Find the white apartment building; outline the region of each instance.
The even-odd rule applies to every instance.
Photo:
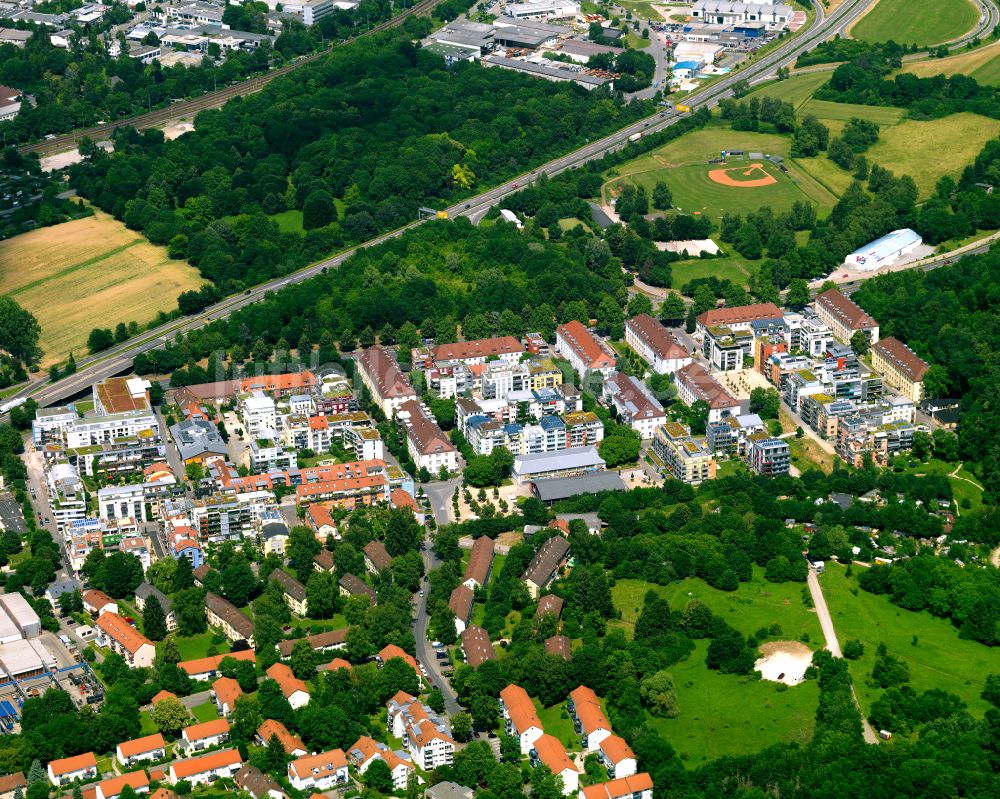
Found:
[[[148,520],[146,512],[145,492],[142,484],[130,484],[132,485],[110,486],[99,489],[97,495],[99,515],[102,520],[132,518],[144,522]]]
[[[242,401],[241,416],[248,436],[252,438],[275,438],[278,425],[278,421],[275,403],[273,399],[260,391],[256,391]]]
[[[66,426],[63,434],[66,448],[79,448],[101,444],[118,438],[131,437],[148,437],[152,435],[159,439],[161,433],[158,420],[153,412],[141,410],[133,410],[102,416],[77,419]]]
[[[60,530],[64,530],[72,520],[86,518],[86,491],[75,468],[70,463],[60,462],[49,465],[46,475],[50,511]]]

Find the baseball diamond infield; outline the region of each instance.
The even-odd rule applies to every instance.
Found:
[[[708,172],[708,177],[715,182],[725,186],[745,188],[761,187],[771,185],[777,182],[776,178],[766,171],[763,164],[757,162],[734,167],[715,169]],[[749,177],[759,172],[761,177]],[[730,173],[735,173],[740,177],[735,177]]]

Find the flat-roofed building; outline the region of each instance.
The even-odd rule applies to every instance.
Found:
[[[652,448],[663,464],[669,476],[692,485],[696,485],[716,477],[716,462],[709,450],[705,439],[695,437],[690,434],[690,430],[678,422],[669,422],[658,429],[654,438]]]

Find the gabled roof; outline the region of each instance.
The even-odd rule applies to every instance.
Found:
[[[609,762],[613,764],[617,764],[627,759],[636,759],[635,755],[625,740],[616,734],[612,734],[602,740],[599,746],[602,751]]]
[[[473,590],[463,583],[457,586],[451,593],[448,606],[455,615],[456,618],[464,623],[468,621],[471,615],[474,603],[474,594]]]
[[[382,572],[392,566],[392,557],[388,552],[384,545],[379,541],[374,540],[367,543],[364,548],[364,553],[371,562],[377,572]]]
[[[553,774],[558,775],[567,770],[575,772],[579,771],[567,754],[565,748],[553,735],[543,734],[534,742],[533,747],[540,761],[551,770]]]
[[[546,653],[560,656],[565,660],[571,659],[571,649],[569,639],[564,635],[555,635],[545,640],[544,645]]]
[[[177,699],[177,695],[164,689],[153,696],[151,700],[151,704],[155,706],[156,704],[164,699],[169,698]]]
[[[304,639],[287,640],[279,642],[278,648],[282,658],[289,658],[295,645],[299,640],[305,640],[310,646],[315,651],[333,648],[345,643],[348,628],[344,627],[308,636]]]
[[[367,736],[361,736],[346,752],[347,759],[358,768],[374,758],[382,759],[391,771],[402,765],[410,770],[414,769],[413,763],[396,755],[388,746]]]
[[[165,741],[161,733],[157,733],[150,735],[119,743],[117,747],[123,757],[131,757],[160,749],[165,749]]]
[[[246,791],[255,799],[270,795],[272,791],[284,795],[280,785],[274,779],[260,771],[257,767],[250,764],[244,764],[233,776],[234,783],[238,787]]]
[[[365,372],[376,388],[376,392],[382,398],[416,397],[416,393],[403,374],[395,361],[383,347],[375,346],[363,351],[357,361],[359,368]]]
[[[47,765],[54,776],[58,776],[72,773],[92,768],[96,768],[96,758],[94,752],[88,752],[76,756],[53,760]]]
[[[227,719],[220,718],[185,727],[182,731],[182,737],[191,742],[225,734],[230,731],[230,725]]]
[[[434,361],[440,361],[474,359],[514,353],[524,353],[524,347],[518,339],[512,336],[503,336],[494,338],[482,339],[439,345],[434,348]]]
[[[784,317],[781,310],[772,302],[733,307],[727,307],[707,310],[697,317],[697,321],[704,327],[710,327],[720,325],[743,324],[762,319],[776,319]]]
[[[272,571],[268,578],[269,581],[274,581],[278,582],[284,592],[294,600],[298,602],[304,602],[307,597],[305,586],[282,569],[279,568]]]
[[[495,542],[489,537],[484,535],[474,541],[464,575],[464,580],[473,580],[481,586],[486,583],[495,554]]]
[[[921,382],[930,366],[918,356],[910,348],[897,338],[890,336],[882,339],[872,346],[872,351],[878,353],[906,377],[911,382]]]
[[[221,677],[215,681],[212,685],[218,699],[222,703],[232,709],[234,708],[236,699],[244,694],[237,680],[226,677]]]
[[[536,710],[527,692],[521,686],[510,684],[500,691],[500,698],[507,713],[518,734],[522,734],[532,727],[542,730],[542,724],[537,715]]]
[[[550,614],[559,617],[564,604],[563,599],[555,594],[549,594],[542,597],[538,603],[535,616],[539,618],[545,615]]]
[[[657,357],[666,360],[682,359],[690,357],[689,353],[661,323],[647,314],[640,314],[626,321],[626,327],[632,330],[638,339],[647,345]]]
[[[338,657],[333,659],[330,663],[321,665],[317,667],[317,671],[336,671],[340,669],[345,669],[349,671],[353,671],[353,666],[347,660]]]
[[[266,670],[266,675],[277,682],[285,697],[289,698],[297,692],[310,693],[305,682],[295,677],[290,667],[282,663],[275,663]]]
[[[594,370],[614,367],[616,363],[615,358],[607,353],[583,324],[575,319],[565,324],[560,325],[557,329],[557,333],[577,355],[588,369]]]
[[[822,308],[852,330],[876,327],[878,323],[851,299],[834,287],[816,296],[816,308]]]
[[[335,749],[313,755],[308,755],[293,761],[288,766],[289,774],[301,778],[308,778],[316,768],[323,772],[346,768],[348,764],[345,754],[342,749]]]
[[[100,792],[104,799],[110,799],[119,795],[126,784],[131,786],[134,790],[143,787],[148,787],[149,783],[149,778],[144,770],[138,770],[113,777],[99,783],[96,787]]]
[[[621,799],[653,789],[653,783],[649,773],[643,772],[638,774],[585,787],[580,791],[585,799]]]
[[[223,658],[230,657],[239,660],[247,660],[255,663],[256,657],[253,650],[243,650],[241,651],[228,653],[186,661],[182,661],[176,664],[190,676],[217,671]]]
[[[483,628],[477,625],[470,625],[461,635],[462,647],[468,664],[474,668],[487,660],[496,660],[497,656],[489,635]]]
[[[569,694],[574,706],[574,712],[581,725],[583,732],[588,735],[597,730],[603,729],[611,731],[612,727],[601,708],[599,701],[593,690],[585,686],[579,686]]]
[[[388,644],[378,654],[378,659],[383,665],[389,660],[395,658],[400,658],[410,665],[420,675],[419,667],[415,658],[411,655],[407,653],[400,647],[394,644]]]
[[[567,556],[570,546],[568,540],[560,535],[555,535],[544,542],[530,563],[524,575],[524,579],[530,581],[538,586],[544,585]]]
[[[154,647],[153,643],[116,613],[105,611],[97,620],[96,625],[121,646],[133,655],[146,645]]]
[[[371,600],[372,604],[376,604],[377,596],[375,591],[362,580],[355,575],[349,573],[342,576],[338,582],[341,588],[347,591],[351,596],[368,596]]]
[[[255,627],[253,621],[238,610],[233,604],[212,592],[207,592],[205,600],[206,607],[230,626],[244,639],[249,639],[253,636]]]
[[[304,744],[301,739],[289,732],[285,726],[281,722],[271,719],[267,719],[260,726],[257,731],[257,735],[265,745],[270,741],[271,737],[276,735],[281,743],[287,754],[291,754],[297,750],[308,752],[308,748]]]
[[[182,779],[208,771],[238,764],[242,762],[239,752],[235,749],[225,749],[202,756],[181,760],[177,760],[172,763],[171,768],[178,779]]]

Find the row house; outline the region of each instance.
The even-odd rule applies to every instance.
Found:
[[[522,687],[511,683],[505,688],[501,690],[499,698],[506,734],[516,738],[519,742],[521,754],[528,755],[535,743],[545,732],[537,715],[537,711],[528,694]]]
[[[98,775],[96,758],[93,752],[88,752],[80,755],[50,761],[47,766],[47,772],[50,783],[57,788],[71,783],[75,781],[87,781],[95,779]]]
[[[373,606],[377,603],[377,595],[374,589],[354,574],[347,573],[340,577],[338,581],[340,595],[346,597],[358,596],[367,598]]]
[[[647,314],[641,314],[625,321],[625,341],[650,367],[653,372],[659,374],[672,374],[692,362],[690,353],[659,321]]]
[[[200,681],[207,681],[219,676],[219,669],[222,659],[227,657],[239,660],[244,660],[255,663],[257,659],[253,650],[243,650],[229,653],[180,662],[176,665],[182,670],[193,680]]]
[[[322,753],[306,755],[290,762],[287,767],[288,779],[293,788],[300,791],[323,792],[348,782],[348,762],[342,749],[334,749]]]
[[[415,775],[415,769],[413,764],[406,753],[393,751],[386,745],[367,736],[362,736],[346,752],[347,759],[355,768],[360,775],[364,774],[373,762],[380,760],[386,764],[392,777],[393,790],[404,790]]]
[[[476,539],[473,543],[463,577],[463,584],[474,590],[485,586],[489,579],[495,555],[495,544],[494,540],[485,535]]]
[[[670,422],[657,429],[652,445],[653,452],[661,460],[668,475],[691,485],[696,485],[716,477],[716,462],[709,450],[705,439],[695,437],[690,434],[690,430],[679,422]]]
[[[316,392],[319,387],[319,382],[315,374],[308,370],[298,372],[273,375],[269,374],[241,378],[239,385],[239,391],[244,394],[258,391],[276,398],[281,397],[300,395],[310,395]]]
[[[432,350],[433,363],[437,365],[455,363],[460,363],[467,366],[484,364],[488,361],[497,361],[511,363],[518,362],[525,351],[523,344],[514,336],[497,337],[437,345]]]
[[[662,406],[645,385],[636,378],[622,373],[615,373],[604,383],[604,400],[615,410],[619,420],[627,424],[638,433],[643,440],[649,440],[653,438],[656,429],[667,420]]]
[[[169,781],[175,785],[181,780],[185,780],[193,786],[210,784],[221,778],[231,778],[239,771],[243,764],[238,749],[227,749],[196,757],[174,761],[170,766],[168,774]]]
[[[405,429],[407,442],[407,450],[417,469],[425,469],[432,474],[436,474],[443,469],[449,472],[458,471],[458,452],[448,437],[441,429],[426,407],[414,399],[401,404],[397,410],[398,416]]]
[[[348,627],[344,627],[307,636],[303,639],[285,640],[278,642],[279,653],[282,659],[289,659],[297,642],[303,640],[308,644],[313,652],[321,652],[325,653],[345,649]]]
[[[115,612],[103,612],[98,618],[96,624],[97,629],[96,642],[101,646],[105,646],[121,656],[130,668],[151,667],[156,654],[155,645],[141,633]]]
[[[122,774],[102,781],[94,787],[94,799],[118,799],[126,785],[130,787],[135,794],[149,794],[149,778],[145,771],[140,770]]]
[[[652,799],[653,789],[653,783],[649,773],[643,772],[637,774],[596,784],[582,788],[579,792],[578,799]]]
[[[357,461],[323,467],[323,471],[310,474],[304,482],[296,487],[296,499],[298,503],[329,502],[332,506],[350,509],[362,505],[367,505],[390,502],[390,482],[385,463],[379,460],[370,461]]]
[[[732,397],[712,375],[699,363],[692,363],[680,369],[676,374],[675,379],[679,399],[689,406],[698,401],[704,401],[709,409],[708,421],[718,421],[724,417],[739,414],[740,402]]]
[[[163,759],[166,754],[166,743],[161,733],[151,735],[119,743],[116,747],[115,757],[119,765],[123,768],[128,768],[143,762],[153,762]]]
[[[230,737],[230,724],[228,720],[222,718],[191,725],[182,729],[180,740],[178,744],[182,751],[189,753],[203,751],[228,742]]]
[[[545,541],[536,553],[527,568],[522,578],[525,583],[532,598],[537,599],[540,593],[551,584],[568,560],[570,545],[568,540],[561,535],[555,535]]]
[[[460,636],[471,622],[474,605],[474,590],[464,583],[455,587],[451,593],[448,606],[454,615],[454,622],[456,635]]]
[[[582,381],[591,373],[598,373],[606,378],[616,369],[616,358],[607,352],[596,337],[580,321],[574,320],[568,323],[559,325],[556,330],[556,349],[570,364]]]
[[[417,399],[416,393],[393,359],[383,347],[375,346],[364,350],[357,359],[358,373],[362,382],[370,393],[375,403],[379,405],[386,417],[390,418],[403,403]]]

